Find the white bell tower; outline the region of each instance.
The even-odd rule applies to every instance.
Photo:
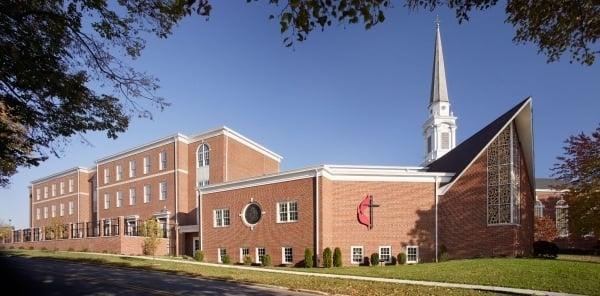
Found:
[[[423,126],[423,134],[425,138],[425,158],[424,165],[427,165],[439,158],[451,150],[456,146],[456,118],[450,109],[447,86],[443,53],[439,22],[436,17],[436,32],[431,93],[428,109],[429,113],[429,117]]]

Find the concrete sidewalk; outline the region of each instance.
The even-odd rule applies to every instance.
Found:
[[[92,254],[105,256],[122,257],[142,259],[169,262],[225,268],[284,274],[319,277],[325,278],[342,279],[400,284],[425,286],[449,288],[467,289],[494,292],[524,295],[575,296],[579,294],[574,294],[555,292],[536,290],[495,286],[452,283],[428,281],[408,280],[348,275],[344,275],[320,273],[314,273],[274,269],[268,268],[208,263],[164,258],[157,258],[146,256],[137,256],[121,255],[98,253],[92,253]]]

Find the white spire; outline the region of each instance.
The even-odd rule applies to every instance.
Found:
[[[430,104],[434,102],[443,101],[448,101],[448,95],[446,78],[444,61],[440,29],[440,24],[439,19],[440,18],[436,17],[436,34],[434,54],[433,70],[432,79],[431,89]]]

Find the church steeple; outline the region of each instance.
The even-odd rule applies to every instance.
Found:
[[[433,69],[431,85],[431,91],[428,109],[429,109],[429,117],[423,126],[423,132],[425,139],[426,156],[424,162],[424,166],[439,158],[456,146],[456,118],[450,110],[450,106],[447,85],[444,60],[441,37],[439,19],[435,18],[436,30],[434,53]]]

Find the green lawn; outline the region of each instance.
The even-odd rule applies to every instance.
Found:
[[[494,294],[470,290],[440,288],[361,281],[353,281],[302,276],[253,271],[197,265],[148,260],[139,258],[108,256],[86,253],[62,252],[52,252],[32,250],[11,250],[7,253],[13,255],[78,261],[127,267],[141,268],[172,272],[188,275],[199,276],[206,278],[212,278],[221,280],[282,286],[292,289],[305,289],[322,291],[333,294],[356,295],[485,295],[493,295]]]
[[[600,295],[600,262],[592,262],[599,257],[587,258],[583,256],[564,255],[559,257],[563,260],[502,258],[488,259],[454,260],[441,263],[430,263],[411,265],[376,267],[346,267],[325,269],[321,268],[316,269],[286,268],[291,270],[300,271],[393,278],[404,279],[476,284],[532,289],[593,295]]]

